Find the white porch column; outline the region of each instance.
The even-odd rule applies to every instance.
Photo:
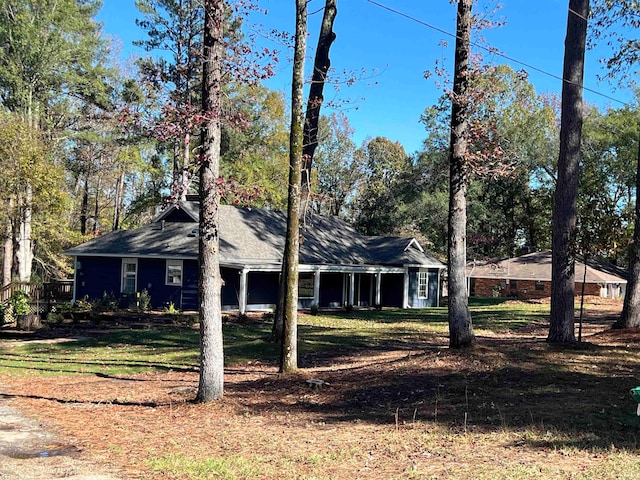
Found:
[[[238,303],[239,301],[239,314],[246,314],[247,300],[247,276],[250,269],[244,268],[240,271],[240,285]]]
[[[378,271],[375,275],[375,306],[380,306],[381,304],[381,281],[382,273]]]
[[[349,277],[349,296],[348,305],[353,306],[354,306],[355,286],[355,274],[350,272]]]
[[[318,268],[314,273],[314,288],[313,292],[314,298],[313,302],[318,308],[320,304],[320,272]]]
[[[408,268],[406,268],[404,274],[403,300],[403,308],[409,308],[409,273]]]
[[[79,263],[76,256],[74,256],[73,259],[74,270],[73,283],[73,288],[71,304],[75,306],[76,300],[77,285],[78,279],[78,267]]]

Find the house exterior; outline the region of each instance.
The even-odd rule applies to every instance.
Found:
[[[551,251],[540,251],[511,258],[474,262],[467,265],[467,274],[470,296],[485,297],[510,297],[526,299],[542,298],[551,296],[551,266],[552,258]],[[608,298],[619,298],[624,296],[627,282],[624,271],[617,267],[601,262],[587,261],[585,278],[585,262],[575,260],[576,295],[581,293],[584,278],[584,295],[597,296]]]
[[[337,217],[309,215],[301,235],[299,274],[299,308],[329,308],[349,306],[387,306],[415,308],[439,305],[441,277],[445,265],[425,252],[416,239],[396,237],[369,237],[361,235]],[[170,303],[183,310],[198,310],[198,228],[199,204],[194,200],[172,205],[149,224],[137,229],[112,232],[65,251],[74,259],[74,299],[100,298],[105,294],[120,297],[122,305],[132,304],[143,289],[147,289],[153,308],[160,308]],[[274,309],[277,299],[286,228],[286,216],[282,212],[226,206],[220,206],[220,264],[224,285],[222,291],[223,310]]]

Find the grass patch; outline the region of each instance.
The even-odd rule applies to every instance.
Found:
[[[0,347],[0,374],[15,375],[47,375],[92,374],[118,375],[149,372],[192,370],[198,366],[199,344],[198,330],[189,328],[164,327],[157,329],[134,329],[102,333],[97,336],[64,343],[31,343]],[[444,307],[412,310],[396,309],[351,311],[313,316],[301,315],[299,321],[300,355],[337,350],[343,352],[373,348],[390,348],[445,336],[448,332],[447,311]],[[277,362],[279,346],[267,341],[271,327],[270,322],[257,321],[246,324],[229,324],[224,326],[225,360],[227,365],[256,360],[268,362]],[[537,304],[528,310],[508,304],[473,306],[472,312],[476,329],[497,332],[513,329],[538,320],[546,311]]]
[[[183,454],[170,454],[159,458],[150,460],[148,463],[154,471],[164,475],[170,475],[193,480],[217,478],[225,480],[235,480],[251,478],[255,478],[264,473],[260,467],[261,459],[257,456],[250,459],[239,456],[230,456],[223,458],[210,458],[198,459],[189,457]]]

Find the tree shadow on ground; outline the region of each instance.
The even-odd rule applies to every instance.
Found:
[[[454,427],[487,431],[532,429],[555,433],[546,440],[534,439],[522,441],[534,447],[542,445],[558,448],[562,446],[589,449],[609,449],[614,444],[616,448],[636,450],[640,421],[635,415],[635,405],[629,394],[629,388],[639,383],[635,375],[640,357],[640,346],[636,344],[613,346],[591,344],[582,349],[558,349],[539,340],[504,342],[496,340],[473,350],[458,353],[435,346],[424,348],[422,352],[347,368],[316,368],[313,372],[292,377],[273,377],[235,383],[229,387],[233,392],[243,395],[256,395],[260,392],[269,392],[262,402],[253,403],[248,407],[260,411],[277,409],[288,412],[306,412],[325,422],[366,422],[386,424],[426,421]],[[311,375],[327,383],[316,390],[305,381]]]

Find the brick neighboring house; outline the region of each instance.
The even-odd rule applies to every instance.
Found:
[[[469,282],[470,296],[483,297],[511,297],[525,299],[551,297],[551,251],[541,251],[527,254],[511,258],[474,262],[467,265],[467,277]],[[626,288],[626,272],[620,268],[606,263],[588,260],[586,268],[585,295],[596,296],[607,298],[623,298]],[[585,265],[582,261],[576,260],[575,270],[576,286],[576,295],[581,294]]]

